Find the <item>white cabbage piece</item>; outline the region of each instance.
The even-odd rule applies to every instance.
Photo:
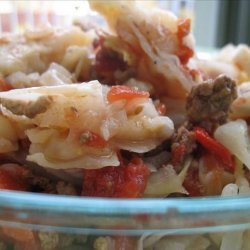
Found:
[[[242,249],[240,250],[249,250],[250,248],[250,230],[245,230],[244,234],[243,235],[243,240]]]
[[[94,37],[88,33],[83,32],[80,28],[76,27],[62,28],[45,28],[34,31],[28,31],[23,35],[11,35],[8,40],[0,46],[0,72],[4,77],[19,71],[27,74],[35,72],[43,73],[47,69],[51,62],[55,62],[60,63],[63,59],[66,49],[70,46],[86,46],[92,43]]]
[[[92,82],[79,84],[67,84],[56,86],[37,87],[22,89],[17,89],[0,93],[0,100],[2,112],[6,117],[15,121],[19,124],[28,123],[31,127],[23,129],[31,143],[27,159],[45,167],[58,169],[77,168],[100,168],[106,166],[118,166],[117,149],[125,149],[134,152],[143,153],[155,148],[165,140],[171,137],[174,131],[174,126],[172,121],[168,117],[159,115],[151,99],[147,98],[134,98],[134,100],[121,100],[110,103],[107,99],[108,87],[101,85],[97,80]],[[102,147],[88,145],[86,142],[93,134],[99,135],[106,141]]]
[[[239,190],[239,189],[238,185],[234,184],[235,183],[231,183],[229,184],[228,184],[223,188],[222,193],[221,195],[224,196],[233,196],[238,194]]]
[[[185,165],[182,171],[179,175],[177,175],[174,169],[171,165],[164,166],[157,171],[158,172],[153,172],[150,176],[147,182],[147,185],[144,194],[145,197],[165,197],[172,193],[180,193],[187,194],[187,192],[183,186],[182,185],[186,175],[187,170],[190,165],[191,161],[189,158],[185,163]]]
[[[242,44],[235,46],[231,44],[228,44],[220,50],[212,55],[208,59],[200,60],[194,57],[194,63],[211,78],[215,78],[222,74],[226,75],[235,80],[236,82],[241,83],[247,81],[249,81],[250,77],[250,50],[249,46]]]
[[[230,232],[222,233],[224,232],[218,233],[210,233],[209,236],[210,238],[216,245],[220,250],[240,250],[244,249],[245,250],[249,249],[249,230],[245,230],[247,231],[238,231]],[[222,197],[240,195],[246,194],[249,195],[250,193],[249,183],[245,177],[244,174],[242,161],[241,163],[237,158],[236,160],[236,168],[235,173],[234,173],[236,178],[235,183],[230,183],[225,186],[222,191],[221,195]]]
[[[229,122],[217,128],[214,134],[215,139],[222,144],[234,155],[250,169],[250,142],[248,132],[248,127],[246,121],[239,119],[238,120],[232,121]]]
[[[115,241],[109,236],[105,236],[107,237],[97,237],[94,242],[93,245],[93,250],[115,250]]]
[[[245,72],[248,76],[249,78],[250,74],[250,47],[244,44],[240,44],[236,46],[230,44],[221,49],[223,50],[221,50],[215,57],[215,60],[222,61],[233,64],[234,65],[241,70]]]
[[[230,108],[231,108],[230,117],[234,119],[240,118],[242,119],[246,119],[250,117],[250,83],[249,81],[243,83],[237,87],[238,92],[238,96],[237,98],[232,104]]]
[[[27,160],[30,161],[34,162],[41,166],[49,168],[58,169],[74,169],[79,168],[90,169],[101,168],[107,166],[118,166],[120,163],[116,154],[114,153],[108,156],[97,156],[85,155],[82,157],[76,158],[68,161],[62,160],[46,159],[45,155],[42,153],[35,153],[27,156]]]
[[[180,49],[177,35],[178,25],[178,19],[170,12],[155,8],[150,9],[150,11],[146,10],[139,5],[137,1],[105,1],[89,0],[90,7],[105,17],[111,30],[116,34],[119,41],[119,46],[130,47],[138,54],[134,67],[137,68],[137,74],[141,80],[151,82],[159,93],[163,95],[185,99],[186,95],[196,83],[192,78],[188,71],[181,65],[178,55]],[[182,41],[187,47],[193,50],[194,45],[192,35],[188,34]]]
[[[215,61],[215,59],[205,60],[194,59],[194,62],[197,67],[206,73],[209,77],[214,79],[221,75],[221,74],[226,75],[231,78],[238,82],[241,77],[241,75],[239,70],[235,65],[231,64],[221,61]]]
[[[18,142],[17,144],[18,138],[18,134],[15,128],[14,124],[5,117],[2,115],[0,115],[0,153],[5,153],[15,151],[18,149]]]
[[[228,232],[223,236],[221,245],[220,250],[240,250],[242,249],[243,239],[243,231],[235,231],[233,232]]]
[[[63,59],[62,60],[61,65],[68,70],[73,73],[76,78],[81,77],[81,79],[86,79],[86,80],[90,78],[90,71],[93,63],[94,53],[93,55],[93,50],[91,47],[85,46],[71,46],[67,48],[67,49]]]
[[[39,73],[35,72],[36,73],[26,74],[24,73],[19,71],[11,74],[6,78],[7,82],[15,89],[20,88],[25,88],[39,86],[49,86],[58,85],[69,84],[73,83],[73,77],[68,70],[67,70],[62,66],[56,63],[51,63],[49,67],[45,72],[40,75]]]
[[[9,75],[6,79],[6,80],[14,89],[31,87],[35,86],[39,86],[40,85],[39,80],[40,76],[38,72],[27,74],[20,71],[18,71]]]
[[[72,82],[72,78],[73,78],[69,71],[62,66],[56,63],[51,63],[47,71],[42,74],[40,78],[41,85],[45,86],[60,85],[67,84],[71,84]]]

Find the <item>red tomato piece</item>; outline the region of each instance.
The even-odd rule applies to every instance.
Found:
[[[186,146],[184,145],[186,144],[179,144],[179,145],[173,148],[171,153],[172,157],[172,162],[173,166],[175,166],[181,163],[185,154],[187,150]]]
[[[128,101],[133,99],[136,98],[147,98],[151,95],[148,92],[144,91],[140,91],[136,90],[124,85],[115,85],[117,86],[112,86],[110,90],[107,95],[107,98],[110,103],[111,103],[118,100],[124,99]]]
[[[34,240],[34,236],[32,230],[28,229],[18,228],[4,227],[3,226],[2,231],[5,236],[11,237],[10,238],[15,240],[19,242],[32,242],[30,241]]]
[[[178,38],[182,39],[183,37],[187,36],[190,32],[191,24],[191,20],[188,18],[183,18],[185,19],[179,19],[178,22],[177,26],[178,24],[177,32]]]
[[[11,85],[6,82],[5,80],[0,78],[0,92],[7,91],[13,89]]]
[[[25,191],[28,189],[28,185],[21,174],[20,175],[20,171],[15,172],[12,170],[8,170],[7,168],[3,168],[3,170],[0,166],[0,189],[13,190],[21,191]]]
[[[181,63],[185,65],[193,55],[194,53],[192,49],[187,46],[183,44],[183,38],[189,34],[190,32],[191,24],[191,20],[188,18],[184,19],[179,19],[178,22],[177,34],[179,45],[179,49],[177,53],[177,55],[179,58],[181,62]]]
[[[202,79],[206,79],[206,75],[199,69],[190,69],[185,65],[183,65],[183,69],[188,73],[190,74],[193,79],[197,78],[195,77],[201,75],[202,77]]]
[[[177,54],[178,54],[178,56],[182,64],[187,64],[187,63],[191,57],[192,57],[194,53],[192,49],[184,45],[181,45]]]
[[[117,167],[105,167],[101,169],[93,170],[83,170],[83,185],[82,196],[106,197],[127,198],[136,198],[142,196],[146,187],[147,179],[150,173],[148,168],[146,167],[141,159],[137,157],[134,157],[131,162],[127,165],[122,164],[121,166]]]
[[[80,142],[85,144],[90,147],[103,148],[107,145],[107,142],[99,135],[95,133],[90,131],[85,131],[87,132],[82,133],[80,137]]]
[[[194,197],[203,196],[204,192],[204,190],[201,183],[199,179],[199,172],[198,168],[189,168],[189,169],[185,178],[183,185],[184,187],[188,192],[191,197]]]

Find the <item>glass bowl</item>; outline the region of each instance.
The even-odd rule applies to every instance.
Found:
[[[250,197],[245,196],[229,197],[181,198],[128,200],[124,199],[115,199],[87,198],[5,191],[0,191],[0,250],[52,250],[56,249],[65,250],[91,249],[100,250],[129,250],[136,249],[141,250],[145,249],[150,250],[186,250],[219,249],[224,250],[249,249],[250,243]],[[88,7],[76,8],[71,4],[76,2],[77,6],[85,1],[70,1],[62,8],[61,1],[41,1],[42,8],[38,7],[40,1],[2,1],[0,13],[0,31],[17,32],[21,31],[27,26],[35,26],[41,21],[48,21],[55,25],[66,25],[72,23],[72,17],[83,15],[83,11],[87,11]],[[159,1],[164,6],[168,1]],[[55,6],[52,11],[46,8]],[[203,57],[207,58],[208,54],[204,52]]]
[[[229,197],[185,198],[151,199],[130,200],[124,199],[85,198],[6,191],[0,191],[0,219],[1,233],[0,237],[5,244],[14,244],[16,249],[78,249],[117,249],[164,249],[156,247],[164,241],[174,240],[185,247],[188,247],[187,240],[205,239],[210,248],[190,248],[194,249],[221,249],[225,238],[235,239],[240,233],[241,245],[248,240],[247,234],[250,228],[250,197],[245,196]],[[50,247],[44,248],[44,236],[46,241],[52,237],[55,241]],[[67,246],[60,245],[66,237],[74,240]],[[79,243],[74,239],[85,238],[85,242]],[[33,247],[29,248],[31,239],[35,242]],[[102,243],[108,248],[97,248]],[[169,247],[165,249],[180,249]],[[53,245],[56,241],[57,245]]]

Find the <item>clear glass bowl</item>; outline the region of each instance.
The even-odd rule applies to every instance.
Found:
[[[240,249],[250,244],[250,238],[246,237],[250,229],[250,197],[243,196],[231,197],[185,198],[151,199],[130,200],[118,199],[102,199],[35,194],[20,192],[0,191],[0,250],[20,249],[25,250],[75,250],[82,249],[109,250],[156,249],[179,250],[190,249],[194,250],[203,249],[197,241],[205,238],[209,250],[215,249],[232,250]],[[27,26],[34,26],[41,22],[49,21],[55,25],[66,25],[72,22],[72,18],[78,15],[75,10],[82,16],[84,11],[80,8],[74,8],[71,0],[65,8],[60,8],[61,1],[41,1],[42,8],[38,7],[40,1],[2,1],[0,13],[0,32],[5,31],[17,32],[23,30]],[[48,16],[47,6],[54,6],[56,11],[52,10]],[[165,8],[166,1],[159,1]],[[69,4],[73,12],[69,16]],[[79,4],[85,1],[73,1]],[[229,242],[230,237],[234,242]]]
[[[7,239],[11,242],[16,241],[15,232],[24,231],[32,232],[36,235],[42,232],[56,232],[59,237],[65,237],[65,235],[82,235],[85,237],[92,237],[93,243],[100,236],[111,236],[110,239],[117,239],[117,237],[125,236],[133,238],[133,248],[120,248],[116,247],[112,249],[136,249],[142,242],[141,236],[145,237],[155,235],[157,238],[178,236],[180,240],[187,235],[201,235],[207,238],[212,233],[224,232],[235,231],[240,231],[243,235],[244,230],[250,229],[250,197],[245,196],[229,197],[187,198],[149,199],[132,200],[120,199],[103,199],[74,197],[38,194],[20,192],[0,191],[0,223],[2,236],[0,238],[6,238],[6,227],[7,229]],[[79,249],[72,246],[68,248],[58,246],[54,248],[45,248],[47,249]],[[222,249],[211,240],[211,245],[210,249]],[[99,249],[88,244],[87,248],[78,248],[81,249]],[[22,247],[22,243],[20,247],[14,249],[32,249]],[[217,234],[222,235],[220,240],[223,240],[223,234]],[[159,244],[153,241],[153,244]]]

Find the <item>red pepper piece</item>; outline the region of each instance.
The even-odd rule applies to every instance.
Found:
[[[196,140],[207,150],[214,155],[217,159],[221,161],[227,170],[231,172],[234,172],[235,168],[235,166],[233,158],[231,154],[228,149],[218,142],[207,133],[203,128],[198,127],[194,128],[194,129]]]
[[[110,90],[107,95],[107,98],[110,103],[111,103],[118,100],[124,99],[128,101],[133,99],[136,98],[147,98],[151,95],[148,92],[144,91],[140,91],[136,90],[124,85],[115,85],[117,86],[112,86]]]

